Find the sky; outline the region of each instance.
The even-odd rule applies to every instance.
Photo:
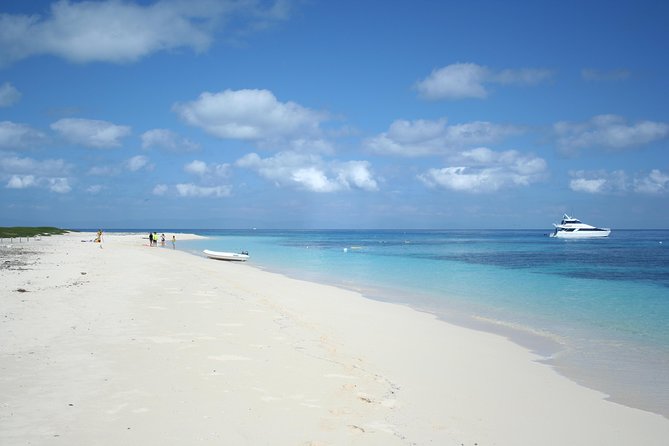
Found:
[[[669,228],[669,3],[664,1],[446,1],[190,0],[20,1],[0,0],[0,226],[28,225],[73,228],[329,228],[550,229],[566,212],[594,225],[616,229]]]

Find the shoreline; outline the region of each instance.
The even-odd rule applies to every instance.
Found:
[[[464,307],[459,304],[443,303],[442,295],[434,295],[429,293],[383,285],[364,285],[344,280],[338,275],[303,270],[286,265],[278,266],[274,264],[255,267],[301,280],[327,284],[360,293],[366,298],[408,306],[417,311],[431,314],[448,323],[500,335],[542,357],[541,361],[553,367],[558,373],[583,386],[607,394],[607,399],[621,404],[655,413],[669,419],[669,403],[666,390],[666,379],[662,379],[661,373],[669,364],[669,350],[622,340],[621,348],[607,349],[606,342],[593,345],[589,344],[589,339],[597,339],[600,333],[579,327],[562,337],[560,330],[551,330],[536,324],[517,322],[510,322],[502,317],[491,317],[484,308]],[[604,341],[613,342],[617,339],[603,337]],[[458,297],[456,301],[466,301],[467,297]],[[196,250],[189,250],[194,256],[199,254]]]
[[[140,235],[106,234],[102,250],[92,243],[80,243],[81,233],[40,240],[22,258],[24,265],[0,270],[5,287],[2,332],[2,393],[8,396],[0,410],[0,436],[4,444],[44,443],[56,436],[71,443],[106,438],[110,445],[118,442],[176,444],[194,442],[244,444],[514,444],[662,444],[669,435],[669,419],[608,401],[602,393],[578,385],[541,362],[541,357],[501,336],[457,326],[400,304],[373,300],[350,290],[299,280],[247,265],[212,261],[177,249],[147,249]]]

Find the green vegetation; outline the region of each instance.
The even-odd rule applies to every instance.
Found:
[[[67,233],[70,231],[54,227],[0,227],[0,238],[34,237],[38,235],[47,236]]]

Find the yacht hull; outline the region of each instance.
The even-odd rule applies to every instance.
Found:
[[[550,234],[550,237],[559,238],[572,239],[595,238],[608,237],[612,231],[609,230],[601,230],[597,231],[576,231],[570,232],[560,231]]]

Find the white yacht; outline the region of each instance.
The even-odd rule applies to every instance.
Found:
[[[560,224],[554,224],[555,228],[554,232],[549,236],[559,238],[578,238],[601,237],[606,237],[610,235],[611,231],[609,228],[599,228],[583,223],[579,220],[568,215],[565,213]]]

